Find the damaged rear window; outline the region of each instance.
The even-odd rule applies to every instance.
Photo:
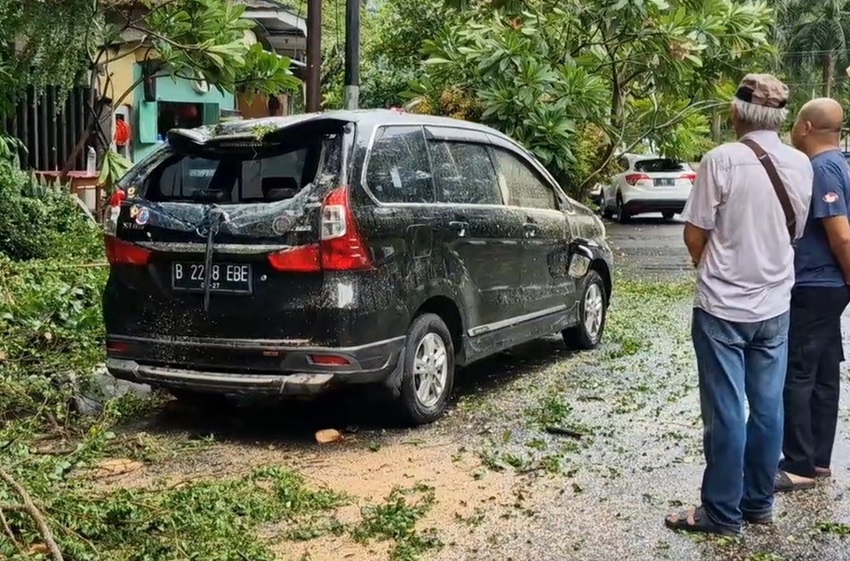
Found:
[[[245,146],[229,147],[224,146],[194,147],[190,149],[166,148],[160,159],[160,163],[151,169],[144,182],[143,193],[146,199],[155,202],[193,202],[221,204],[274,202],[293,198],[305,187],[314,182],[319,174],[338,174],[340,170],[341,137],[335,134],[316,136],[294,143],[251,146],[248,142]]]

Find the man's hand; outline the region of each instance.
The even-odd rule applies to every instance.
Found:
[[[684,229],[683,238],[692,260],[694,267],[697,268],[701,262],[710,233],[710,231],[697,227],[690,223],[686,223]]]
[[[850,284],[850,223],[845,215],[827,217],[821,219],[829,242],[830,248],[833,254],[841,267],[846,284]]]

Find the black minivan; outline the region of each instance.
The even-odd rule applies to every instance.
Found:
[[[235,122],[199,129],[170,131],[167,142],[132,168],[111,198],[103,221],[110,273],[103,297],[109,371],[116,377],[169,389],[178,397],[237,394],[311,395],[352,384],[367,384],[390,395],[410,422],[421,425],[442,416],[452,391],[456,368],[539,337],[558,332],[575,348],[594,348],[601,339],[612,288],[612,256],[601,220],[589,210],[566,196],[543,166],[512,139],[488,127],[457,120],[381,110],[322,113]]]

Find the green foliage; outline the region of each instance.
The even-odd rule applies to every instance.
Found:
[[[66,259],[57,259],[14,262],[0,255],[0,331],[4,334],[0,346],[0,421],[48,412],[57,418],[66,418],[70,389],[67,383],[70,374],[84,380],[103,359],[103,327],[101,313],[101,295],[106,277],[106,267],[80,266]]]
[[[111,187],[121,179],[132,166],[132,162],[116,152],[110,150],[105,153],[98,181],[100,185]]]
[[[417,532],[415,527],[418,521],[428,512],[435,502],[435,489],[422,485],[409,489],[394,489],[384,504],[367,506],[362,509],[363,518],[360,524],[354,528],[353,535],[358,541],[366,542],[372,539],[379,541],[393,540],[396,546],[392,549],[390,556],[391,561],[415,561],[423,552],[442,546],[433,529],[422,533]]]
[[[289,59],[265,50],[260,43],[248,46],[244,39],[246,31],[254,27],[255,23],[243,17],[246,8],[242,4],[220,0],[181,0],[155,5],[139,24],[129,14],[122,22],[108,29],[109,36],[119,34],[127,29],[149,33],[153,49],[146,58],[162,63],[164,72],[172,75],[189,79],[203,79],[223,90],[239,90],[252,92],[273,93],[297,88],[300,82],[291,72]],[[147,52],[143,46],[139,51]]]
[[[417,111],[453,115],[450,103],[459,98],[469,99],[470,115],[516,138],[530,149],[552,172],[569,186],[570,194],[581,199],[585,188],[605,177],[613,154],[647,147],[662,150],[670,157],[685,153],[689,158],[703,150],[709,132],[707,111],[727,103],[725,84],[739,78],[743,67],[769,60],[772,50],[768,42],[772,14],[764,2],[734,2],[727,0],[568,1],[534,0],[522,3],[521,9],[508,4],[496,12],[492,3],[470,8],[459,25],[444,29],[436,38],[424,44],[428,59],[415,86]],[[592,165],[582,157],[601,154]],[[581,138],[589,129],[595,140]]]
[[[75,85],[88,66],[88,45],[81,38],[86,37],[94,22],[99,21],[102,16],[97,9],[97,2],[89,0],[38,1],[15,0],[0,0],[0,90],[0,114],[4,114],[12,107],[17,95],[28,86],[35,86],[39,91],[47,86],[59,86],[61,94]],[[18,49],[14,44],[16,38]]]
[[[96,225],[88,220],[77,202],[61,187],[45,185],[26,175],[9,162],[0,160],[0,254],[16,260],[40,259],[44,258],[95,259],[102,255],[102,246]]]

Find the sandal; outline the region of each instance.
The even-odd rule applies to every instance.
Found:
[[[665,518],[665,526],[673,530],[679,530],[687,532],[713,534],[728,537],[737,537],[741,532],[722,528],[711,521],[705,511],[704,507],[701,506],[693,510],[682,511],[672,514]]]
[[[806,478],[800,481],[794,482],[786,471],[779,470],[775,478],[774,487],[774,492],[788,492],[813,489],[815,486],[815,480]]]

